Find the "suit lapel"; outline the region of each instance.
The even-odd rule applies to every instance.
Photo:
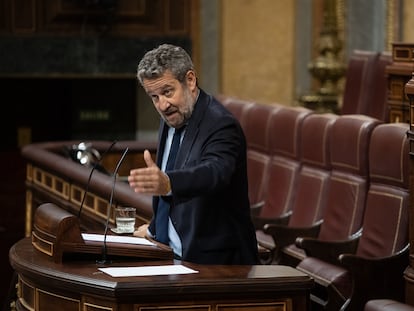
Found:
[[[200,89],[200,93],[197,101],[194,108],[192,115],[188,121],[187,127],[179,150],[177,155],[175,167],[178,168],[183,167],[187,160],[194,143],[197,138],[199,133],[200,123],[202,120],[208,105],[209,105],[212,98]],[[161,167],[162,159],[166,141],[168,133],[168,127],[162,118],[161,118],[158,141],[157,156],[156,162],[159,168]]]
[[[206,109],[210,102],[210,97],[200,89],[200,93],[197,101],[194,108],[192,115],[188,121],[187,127],[176,159],[176,168],[183,167],[188,160],[192,148],[198,136],[200,128],[200,123],[202,120]]]
[[[160,127],[159,131],[158,142],[157,155],[156,160],[157,166],[161,168],[163,155],[165,147],[165,143],[167,138],[168,131],[168,127],[162,118],[161,119]]]

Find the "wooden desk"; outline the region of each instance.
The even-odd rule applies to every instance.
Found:
[[[206,311],[233,311],[237,310],[264,311],[310,310],[309,294],[314,281],[308,276],[291,267],[274,265],[240,266],[198,265],[174,260],[150,261],[114,260],[110,266],[131,266],[177,264],[181,264],[200,272],[194,274],[140,277],[125,277],[115,278],[99,271],[94,259],[67,260],[62,263],[54,263],[50,258],[34,249],[29,238],[23,238],[10,249],[9,255],[10,263],[18,274],[18,299],[16,303],[17,310],[73,310],[91,311],[104,310],[125,311],[129,310],[140,311],[158,310],[179,311],[189,310]]]

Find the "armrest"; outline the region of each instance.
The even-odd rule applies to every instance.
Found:
[[[284,246],[294,243],[296,238],[300,236],[309,237],[316,237],[319,233],[321,225],[323,221],[322,219],[311,226],[307,227],[293,227],[288,225],[286,226],[278,224],[266,223],[263,227],[263,231],[268,234],[272,236],[277,244],[283,241],[289,241]]]
[[[255,218],[259,216],[263,207],[265,203],[264,201],[260,201],[260,202],[250,205],[250,211],[252,218]]]
[[[353,289],[351,297],[347,302],[347,310],[362,310],[364,305],[369,299],[376,298],[382,298],[393,299],[401,301],[404,299],[404,272],[409,264],[409,244],[400,251],[392,256],[376,258],[369,258],[363,257],[353,254],[343,254],[339,256],[339,261],[352,273]]]
[[[300,237],[296,238],[295,243],[296,246],[304,250],[307,256],[311,256],[330,263],[334,264],[338,264],[338,258],[340,254],[347,253],[355,253],[356,251],[360,236],[361,236],[362,230],[361,230],[351,236],[349,240],[335,241],[318,240],[317,238],[307,237]]]
[[[265,217],[259,216],[261,215],[252,216],[252,220],[256,229],[256,230],[261,229],[267,224],[271,224],[280,225],[286,226],[292,213],[291,211],[288,212],[276,218],[271,218]]]
[[[394,300],[388,299],[373,299],[368,301],[364,310],[391,310],[410,311],[414,311],[414,306],[406,304],[406,303]]]
[[[265,233],[271,235],[275,243],[276,248],[275,251],[275,255],[277,256],[280,250],[286,246],[294,243],[296,238],[300,236],[315,237],[319,234],[321,224],[323,220],[321,220],[309,227],[292,227],[284,225],[272,224],[268,223],[264,225],[263,230]]]

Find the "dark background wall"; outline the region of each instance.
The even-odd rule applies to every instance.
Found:
[[[115,0],[86,1],[80,0],[58,0],[20,1],[0,0],[0,93],[2,105],[8,109],[0,124],[2,139],[0,146],[0,161],[3,173],[0,182],[0,264],[2,268],[2,277],[0,281],[0,302],[8,310],[7,297],[11,283],[10,293],[16,293],[12,279],[13,272],[8,260],[8,250],[17,241],[30,233],[25,231],[25,163],[20,154],[20,146],[33,142],[73,139],[83,141],[95,139],[120,140],[131,140],[139,138],[137,133],[157,131],[158,117],[136,80],[135,71],[139,60],[147,50],[165,42],[180,45],[192,53],[192,42],[190,31],[191,0],[147,0],[143,1]]]

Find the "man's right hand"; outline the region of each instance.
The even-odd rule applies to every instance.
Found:
[[[128,177],[128,181],[130,186],[135,192],[139,193],[143,193],[155,195],[166,195],[171,191],[171,187],[169,177],[162,171],[161,171],[153,160],[149,151],[145,149],[144,154],[144,159],[147,167],[135,169],[132,169]]]
[[[137,230],[134,231],[133,236],[144,238],[147,236],[147,231],[149,224],[144,224],[140,226],[139,226]]]

